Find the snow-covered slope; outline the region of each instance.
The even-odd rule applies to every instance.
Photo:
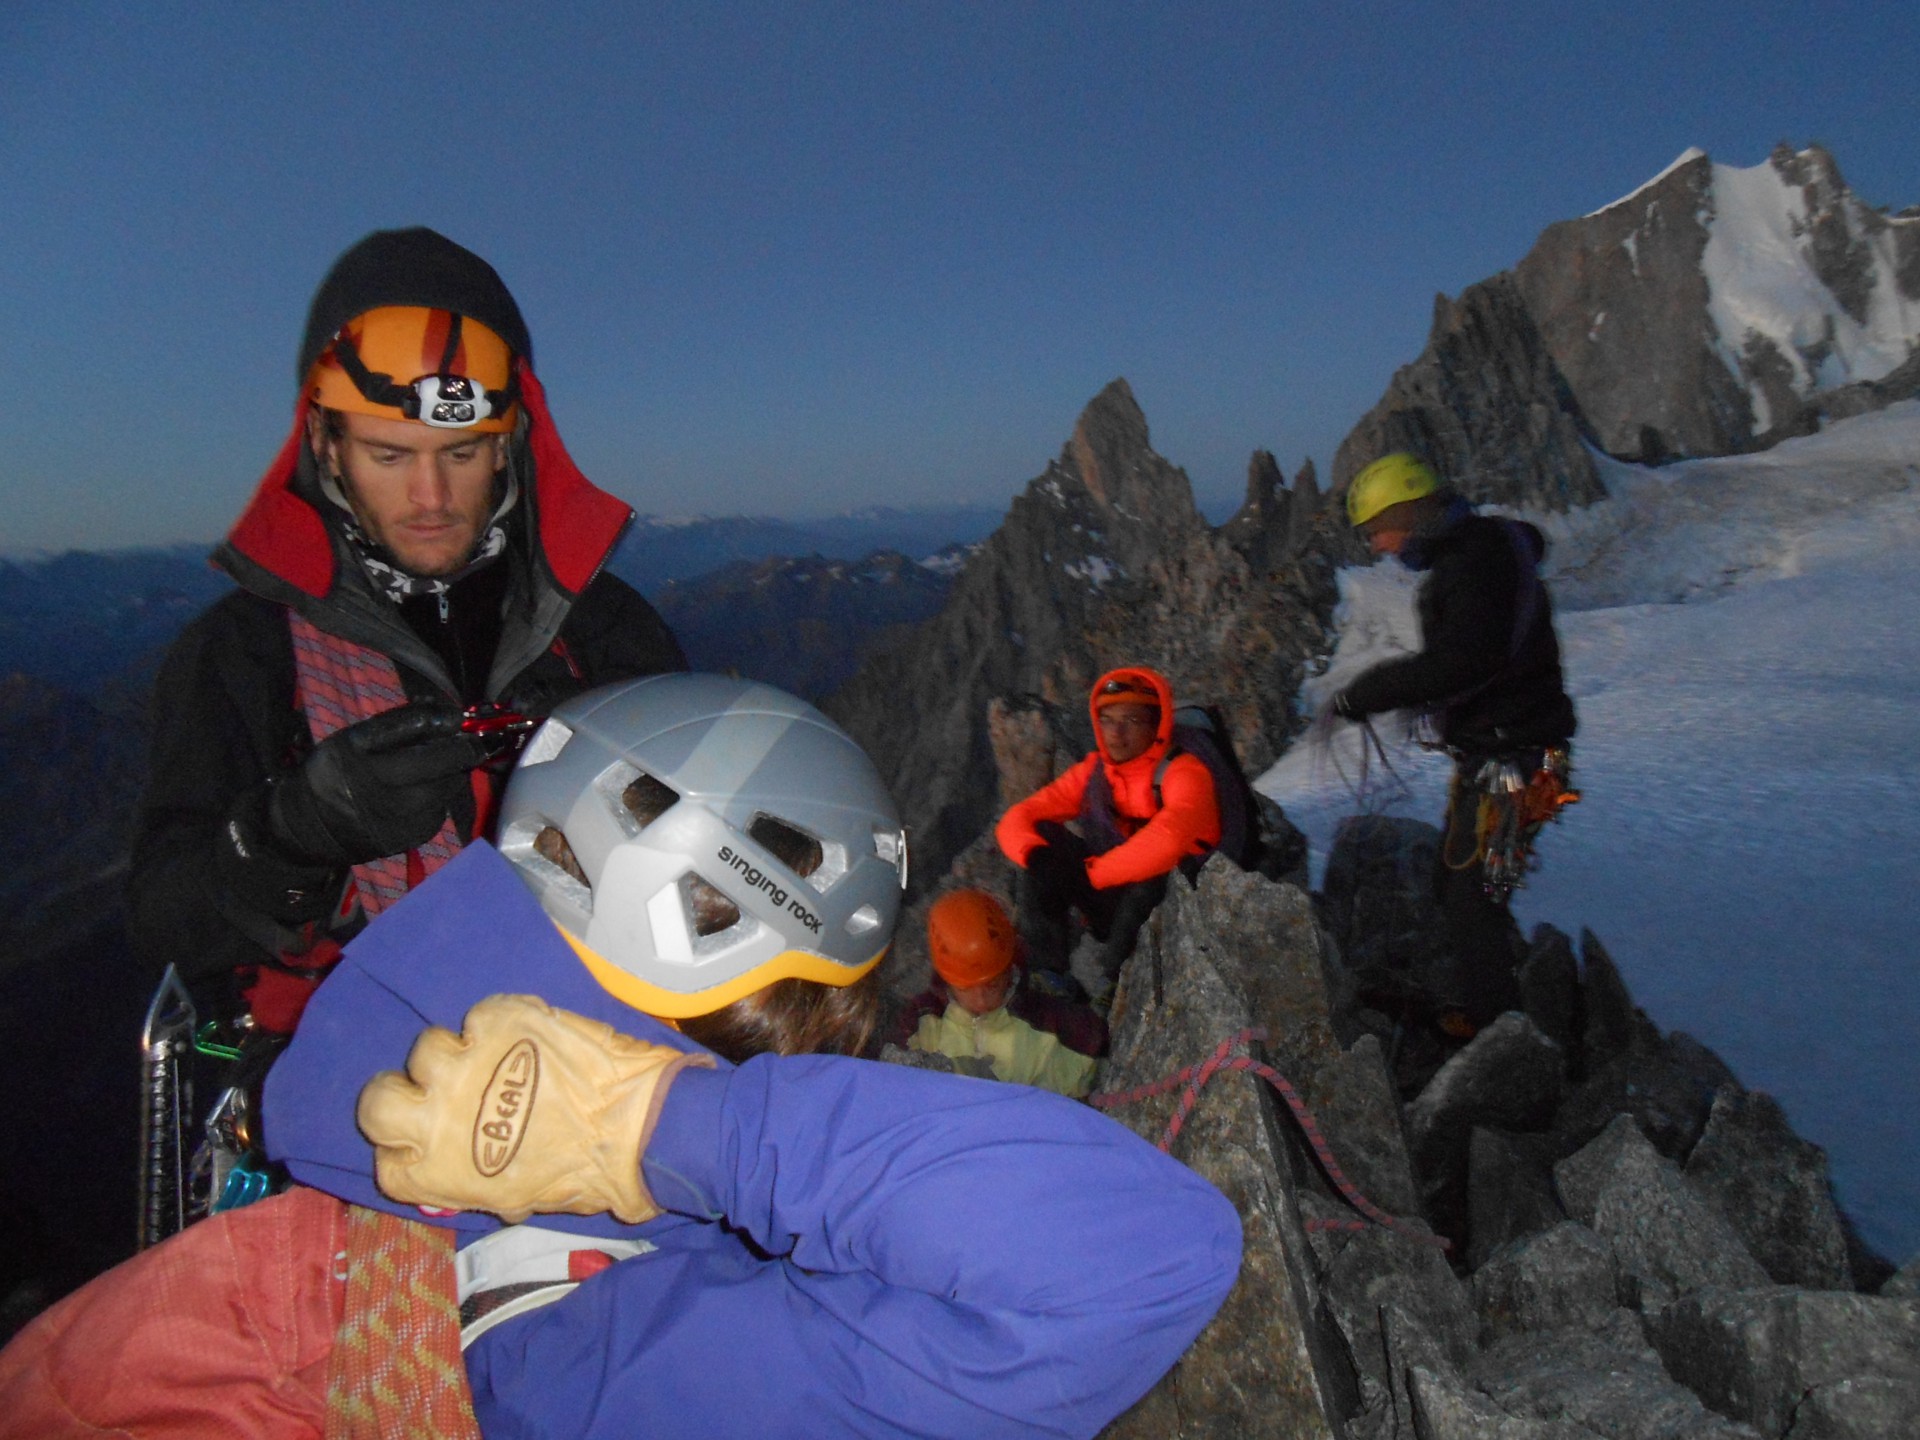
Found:
[[[1920,646],[1920,402],[1907,402],[1757,455],[1685,462],[1653,472],[1602,460],[1611,499],[1570,516],[1533,518],[1556,538],[1550,570],[1570,686],[1581,714],[1575,777],[1586,799],[1542,839],[1543,868],[1515,899],[1520,921],[1594,930],[1620,965],[1639,1001],[1663,1029],[1685,1029],[1715,1048],[1749,1085],[1779,1097],[1800,1133],[1829,1150],[1839,1197],[1870,1243],[1900,1262],[1920,1250]],[[1343,572],[1342,639],[1326,674],[1309,683],[1301,703],[1312,707],[1381,654],[1418,645],[1411,603],[1416,578],[1392,564]],[[1344,777],[1357,773],[1351,728],[1326,752],[1299,745],[1258,782],[1311,837],[1319,865],[1339,818],[1360,808]],[[1436,820],[1443,809],[1447,762],[1405,747],[1393,759],[1408,788],[1376,785],[1362,804]]]

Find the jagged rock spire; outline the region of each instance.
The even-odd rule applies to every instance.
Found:
[[[1322,500],[1312,459],[1305,460],[1289,488],[1271,451],[1258,450],[1249,459],[1246,497],[1240,509],[1217,532],[1240,552],[1256,576],[1263,576],[1300,553],[1306,545]]]
[[[1186,475],[1153,451],[1146,419],[1124,377],[1115,379],[1093,398],[1080,415],[1061,461],[1072,465],[1092,502],[1107,514],[1132,520],[1151,516],[1157,524],[1187,529],[1201,522]]]
[[[1342,443],[1333,463],[1334,491],[1340,493],[1364,465],[1392,451],[1411,450],[1433,462],[1445,478],[1475,501],[1560,510],[1601,499],[1606,492],[1587,450],[1567,390],[1511,275],[1503,274],[1465,290],[1457,302],[1437,296],[1430,341],[1418,360],[1396,373],[1385,394]]]

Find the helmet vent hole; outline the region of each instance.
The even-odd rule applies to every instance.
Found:
[[[824,852],[820,842],[810,835],[772,816],[762,814],[756,816],[748,828],[749,836],[802,879],[810,875],[820,868],[824,858]]]
[[[642,829],[679,801],[679,793],[650,775],[641,772],[621,793],[621,803]]]
[[[720,891],[697,876],[689,875],[683,881],[687,910],[692,919],[695,934],[702,937],[714,935],[729,929],[741,921],[741,913],[737,906]]]
[[[856,936],[867,933],[877,928],[881,922],[878,912],[872,904],[863,904],[848,917],[846,928],[849,934]]]
[[[563,871],[572,879],[590,891],[591,885],[564,834],[554,826],[544,826],[536,835],[532,843],[534,852]]]

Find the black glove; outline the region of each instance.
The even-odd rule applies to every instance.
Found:
[[[271,954],[299,947],[298,927],[324,919],[339,895],[340,866],[296,860],[272,843],[268,815],[274,784],[268,783],[243,793],[230,808],[215,859],[216,903],[221,912],[249,938]]]
[[[1074,900],[1091,892],[1092,887],[1087,872],[1088,851],[1083,840],[1055,822],[1042,822],[1036,827],[1048,842],[1029,851],[1025,865],[1034,882],[1049,892]]]
[[[530,719],[544,720],[562,703],[595,687],[593,682],[568,676],[552,679],[529,678],[524,675],[514,685],[502,701],[505,708]]]
[[[433,838],[469,788],[468,772],[487,761],[492,747],[483,737],[462,732],[463,710],[449,702],[418,702],[391,710],[339,730],[318,745],[295,772],[270,786],[265,811],[271,845],[293,860],[312,865],[345,866],[403,852]]]

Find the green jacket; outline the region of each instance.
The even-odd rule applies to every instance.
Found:
[[[980,1058],[990,1061],[994,1076],[1002,1081],[1030,1085],[1074,1098],[1084,1097],[1092,1087],[1097,1061],[1062,1044],[1059,1038],[1015,1017],[1003,1006],[976,1017],[957,1002],[951,1002],[942,1015],[924,1015],[908,1046],[913,1049],[960,1058]]]

